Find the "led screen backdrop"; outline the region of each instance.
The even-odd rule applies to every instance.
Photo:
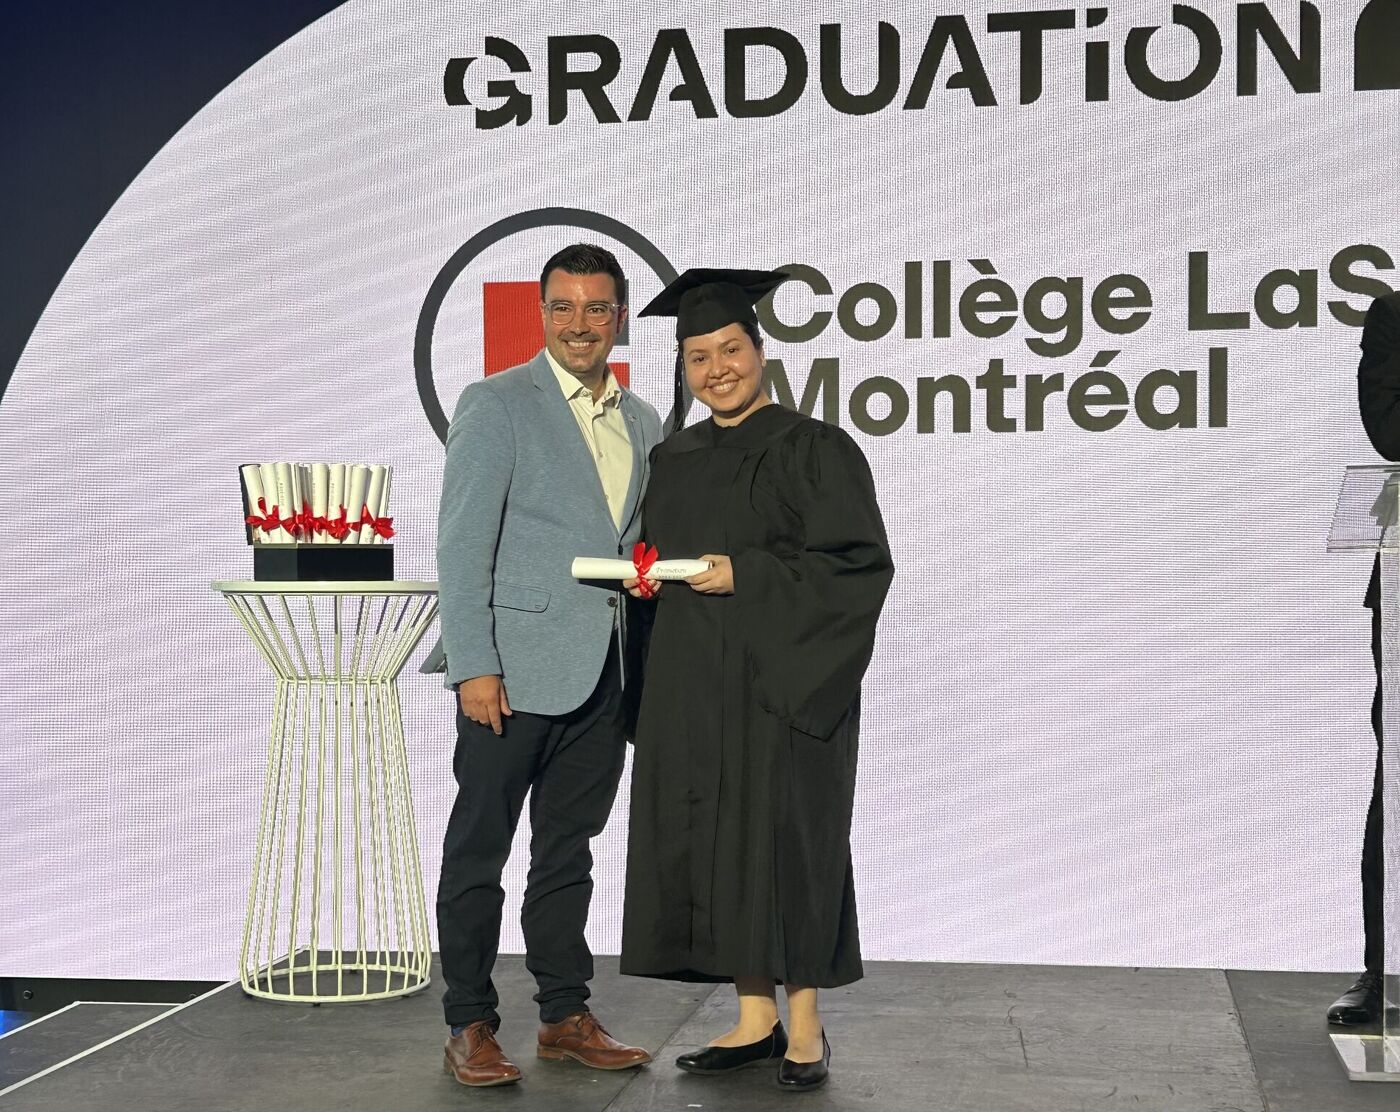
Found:
[[[867,685],[854,845],[867,958],[1336,969],[1360,962],[1359,845],[1373,758],[1364,559],[1323,552],[1342,465],[1374,461],[1354,409],[1360,315],[1375,294],[1400,286],[1400,52],[1391,3],[913,3],[715,4],[664,12],[625,1],[596,26],[555,6],[351,1],[253,61],[156,148],[83,242],[33,327],[0,402],[0,498],[9,543],[0,584],[0,799],[8,917],[0,974],[225,978],[233,972],[265,753],[271,678],[209,582],[249,575],[234,469],[248,459],[348,459],[392,462],[399,576],[432,579],[443,420],[464,384],[533,352],[531,281],[559,245],[586,238],[618,252],[639,305],[688,265],[792,266],[798,275],[764,312],[776,396],[853,431],[875,471],[899,569]],[[402,687],[429,900],[450,798],[451,702],[436,680],[408,673]],[[627,818],[626,792],[595,850],[594,946],[617,950]],[[634,389],[664,411],[672,356],[666,322],[637,320],[616,352]],[[526,861],[518,850],[506,878],[517,907]],[[503,950],[522,947],[509,905]],[[71,142],[120,144],[120,128]]]

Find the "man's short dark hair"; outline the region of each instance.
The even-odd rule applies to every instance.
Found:
[[[554,269],[577,275],[604,273],[613,277],[618,305],[627,305],[627,282],[623,271],[616,257],[605,248],[594,244],[578,243],[569,246],[558,252],[546,262],[540,276],[541,300],[545,295],[545,286],[549,275]]]

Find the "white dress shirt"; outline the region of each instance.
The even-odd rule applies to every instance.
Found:
[[[620,529],[633,469],[633,453],[626,422],[620,407],[622,390],[609,368],[601,396],[596,401],[589,389],[562,367],[546,348],[546,357],[575,418],[594,463],[614,523]]]

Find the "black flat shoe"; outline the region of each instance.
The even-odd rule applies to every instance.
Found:
[[[754,1043],[736,1047],[724,1047],[710,1046],[694,1052],[681,1055],[676,1060],[677,1067],[687,1072],[698,1074],[715,1074],[780,1061],[786,1052],[788,1040],[780,1020],[775,1025],[770,1035]]]
[[[822,1040],[823,1050],[821,1059],[815,1062],[805,1063],[794,1062],[784,1057],[779,1066],[777,1076],[777,1084],[780,1089],[787,1092],[798,1092],[816,1089],[825,1084],[828,1079],[831,1049],[823,1030]]]
[[[1382,1007],[1382,976],[1379,972],[1367,971],[1361,975],[1351,987],[1331,1005],[1327,1013],[1328,1023],[1341,1026],[1349,1026],[1373,1023],[1379,1019]]]

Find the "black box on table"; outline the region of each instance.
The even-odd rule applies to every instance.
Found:
[[[254,560],[254,579],[260,581],[387,581],[394,579],[393,546],[388,544],[366,544],[362,545],[270,544],[252,544]]]

